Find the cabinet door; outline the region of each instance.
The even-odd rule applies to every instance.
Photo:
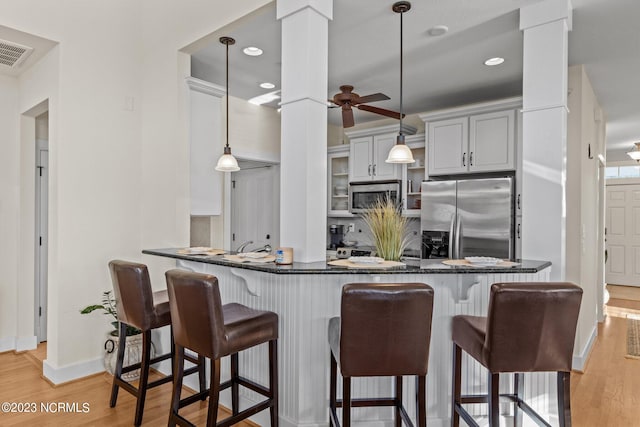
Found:
[[[372,174],[374,180],[387,180],[400,179],[401,170],[399,165],[385,162],[391,149],[395,143],[397,134],[392,134],[378,135],[373,137],[373,167]]]
[[[504,111],[471,116],[470,121],[469,166],[469,171],[475,172],[490,171],[515,170],[514,110]]]
[[[427,155],[428,167],[428,175],[436,175],[462,173],[467,172],[468,160],[468,120],[466,117],[432,122],[428,124],[428,151]]]
[[[333,152],[328,154],[327,168],[328,176],[328,216],[345,216],[349,215],[348,210],[348,184],[349,152]]]
[[[350,181],[367,181],[372,179],[372,170],[373,166],[371,145],[373,141],[373,137],[362,137],[351,140],[350,145],[350,166],[349,172]]]

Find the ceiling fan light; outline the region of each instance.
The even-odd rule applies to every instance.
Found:
[[[412,153],[410,149],[406,144],[402,143],[397,143],[389,152],[388,157],[385,161],[386,163],[403,164],[409,164],[415,162]],[[404,137],[404,135],[401,136]]]
[[[238,163],[234,156],[231,153],[231,149],[227,146],[224,150],[224,154],[219,158],[217,164],[215,168],[217,171],[226,172],[234,172],[240,170]]]

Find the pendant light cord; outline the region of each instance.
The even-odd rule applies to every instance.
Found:
[[[400,15],[400,125],[399,134],[401,135],[403,134],[402,130],[403,116],[403,16],[404,12],[401,12]]]
[[[226,47],[226,146],[224,147],[229,148],[229,45],[227,42]]]

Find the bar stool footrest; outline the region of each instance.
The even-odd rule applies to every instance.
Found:
[[[456,403],[455,406],[456,412],[472,427],[477,427],[478,425],[467,411],[460,405],[465,404],[473,404],[488,403],[488,395],[462,395],[460,398],[460,403]],[[509,400],[510,402],[515,404],[535,422],[539,427],[553,427],[546,421],[525,402],[515,394],[500,394],[499,398],[503,400]]]
[[[398,408],[401,417],[406,426],[411,427],[415,427],[401,402],[393,398],[370,398],[368,399],[362,398],[350,399],[350,407],[394,407]],[[337,413],[334,408],[330,408],[330,413],[334,426],[340,427],[339,419],[338,421]],[[336,399],[335,408],[343,408],[343,399]]]

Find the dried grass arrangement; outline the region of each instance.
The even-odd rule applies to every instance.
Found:
[[[409,241],[408,224],[408,219],[402,216],[401,208],[386,197],[384,200],[379,199],[373,207],[364,212],[362,216],[365,222],[369,227],[372,234],[377,256],[392,261],[399,261],[404,250],[408,245]]]

